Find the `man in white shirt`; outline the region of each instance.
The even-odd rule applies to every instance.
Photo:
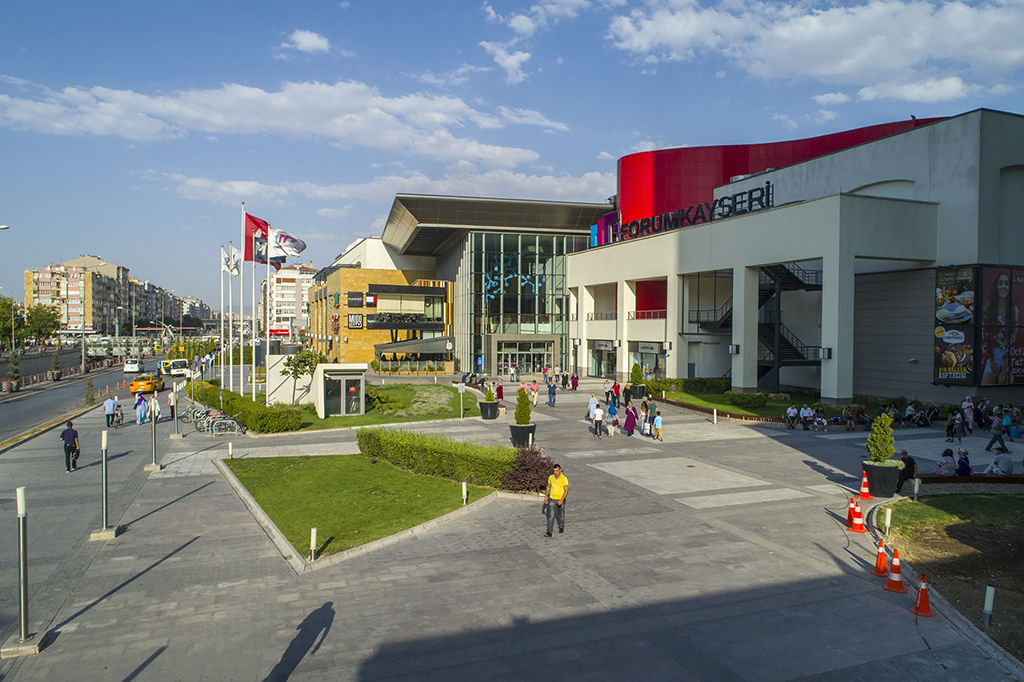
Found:
[[[103,404],[104,414],[106,418],[106,424],[107,428],[111,428],[114,424],[115,415],[116,413],[117,403],[112,396],[108,396]]]
[[[993,463],[984,470],[983,474],[1006,475],[1012,475],[1014,467],[1013,461],[1003,448],[997,446],[995,457]]]
[[[603,421],[604,412],[599,403],[594,409],[593,414],[593,422],[595,435],[599,440],[602,437]]]
[[[786,418],[787,428],[791,430],[795,428],[795,424],[797,420],[798,416],[798,410],[793,403],[786,411]]]
[[[803,426],[803,430],[809,430],[809,425],[813,423],[814,419],[814,410],[810,408],[807,404],[804,404],[799,413],[800,418]]]

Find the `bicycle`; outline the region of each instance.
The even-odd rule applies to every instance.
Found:
[[[113,423],[115,429],[123,425],[124,419],[124,414],[122,406],[119,404],[117,404],[115,411]]]

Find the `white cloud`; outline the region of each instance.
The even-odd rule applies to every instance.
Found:
[[[506,50],[506,46],[500,43],[495,42],[481,41],[480,45],[506,73],[506,84],[516,84],[525,80],[526,76],[521,66],[531,57],[531,53],[517,50],[511,53]]]
[[[555,172],[554,167],[549,165],[536,164],[531,166],[534,170],[540,170],[550,174]]]
[[[524,148],[493,145],[449,132],[473,123],[479,128],[501,127],[501,121],[472,107],[460,98],[419,93],[388,97],[372,86],[356,81],[340,81],[332,84],[315,82],[286,82],[276,91],[230,83],[216,89],[179,91],[168,94],[152,95],[97,86],[87,89],[69,87],[59,92],[45,89],[36,96],[16,97],[0,94],[0,127],[63,135],[112,135],[135,141],[181,137],[192,131],[213,134],[275,135],[292,138],[322,139],[340,147],[357,146],[397,153],[411,153],[444,161],[464,159],[501,167],[511,167],[538,159],[538,153]]]
[[[634,144],[631,148],[632,151],[637,152],[649,151],[654,149],[658,147],[657,143],[651,140],[647,139],[645,140],[641,140]]]
[[[352,205],[346,205],[341,208],[328,208],[328,207],[317,209],[316,214],[322,217],[333,219],[341,219],[346,217],[352,208]]]
[[[851,100],[849,96],[841,92],[836,92],[832,93],[825,93],[810,97],[820,106],[826,106],[845,103]]]
[[[465,63],[456,69],[446,72],[438,74],[433,72],[413,73],[407,74],[422,83],[444,87],[449,86],[462,85],[468,82],[471,74],[478,73],[489,72],[492,67],[478,66]]]
[[[798,126],[796,122],[791,119],[787,114],[776,113],[772,115],[772,120],[778,121],[788,130],[796,130]]]
[[[351,6],[350,5],[351,3],[347,0],[343,1],[339,3],[340,8],[345,9],[346,9]]]
[[[817,123],[822,124],[832,120],[838,117],[838,113],[836,111],[823,108],[811,114],[811,119]]]
[[[653,0],[645,6],[613,17],[606,36],[613,46],[641,58],[652,57],[660,61],[688,60],[702,53],[727,58],[749,73],[766,78],[806,78],[865,86],[892,83],[917,83],[932,79],[948,90],[954,90],[947,82],[950,72],[965,74],[972,81],[1013,73],[1024,64],[1024,2],[995,0],[968,5],[962,1],[916,0],[873,0],[845,6],[790,1],[756,0],[744,3],[728,0],[704,6],[695,0]],[[902,90],[915,98],[923,96],[916,89],[904,86]],[[898,96],[900,89],[894,86],[879,87]]]
[[[538,111],[519,108],[510,108],[503,106],[498,106],[498,112],[501,118],[508,123],[513,124],[531,125],[544,127],[552,131],[567,132],[570,130],[569,125],[559,122],[550,120]]]
[[[602,150],[597,157],[598,160],[613,160],[616,158],[611,154]]]
[[[347,57],[351,58],[356,56],[356,52],[352,50],[346,49],[340,49],[336,51],[340,56]]]
[[[486,20],[490,23],[496,23],[501,21],[501,17],[496,12],[491,5],[486,3],[482,6],[482,10],[485,14]]]
[[[530,174],[500,169],[482,173],[449,171],[439,178],[432,178],[418,171],[404,175],[381,176],[364,183],[325,185],[308,182],[295,182],[270,185],[249,181],[229,181],[221,182],[177,174],[161,175],[176,185],[176,191],[186,198],[221,203],[234,203],[245,198],[277,199],[298,196],[321,201],[346,200],[391,201],[396,193],[403,192],[557,200],[600,201],[615,192],[616,173],[589,172],[579,176],[564,174]]]
[[[518,14],[508,18],[506,23],[514,31],[519,34],[527,36],[531,35],[535,30],[537,26],[535,21],[526,15]]]
[[[875,100],[886,99],[925,103],[933,103],[962,98],[980,91],[980,86],[967,84],[959,77],[952,76],[942,79],[928,78],[921,81],[906,83],[882,83],[877,85],[864,87],[858,93],[858,98],[862,100]]]
[[[330,41],[325,37],[312,31],[300,30],[295,30],[289,37],[288,41],[279,46],[283,49],[294,49],[308,53],[328,52],[330,49]]]
[[[727,71],[723,70],[720,70],[715,73],[716,78],[723,78],[727,75]]]

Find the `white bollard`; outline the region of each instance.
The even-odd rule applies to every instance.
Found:
[[[462,484],[462,497],[463,505],[466,505],[468,502],[468,491],[467,482],[463,481]]]
[[[987,586],[986,589],[983,613],[983,618],[985,627],[990,626],[991,617],[993,612],[994,596],[995,587]]]
[[[887,507],[885,510],[885,535],[887,536],[890,534],[891,518],[892,509]]]
[[[316,526],[311,528],[310,553],[310,561],[314,561],[316,559],[317,541],[317,530]]]
[[[229,459],[233,459],[233,443],[229,442],[228,447]]]
[[[663,391],[662,389],[662,398],[665,399],[666,394],[664,389]]]
[[[918,501],[918,497],[920,485],[920,479],[915,477],[914,482],[914,501],[916,502]]]
[[[717,412],[717,408],[713,408],[713,425],[717,425],[718,421]]]

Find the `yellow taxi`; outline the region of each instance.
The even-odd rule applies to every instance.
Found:
[[[147,393],[156,392],[164,389],[164,380],[158,376],[154,375],[139,375],[130,385],[130,390],[132,394],[141,393]]]

